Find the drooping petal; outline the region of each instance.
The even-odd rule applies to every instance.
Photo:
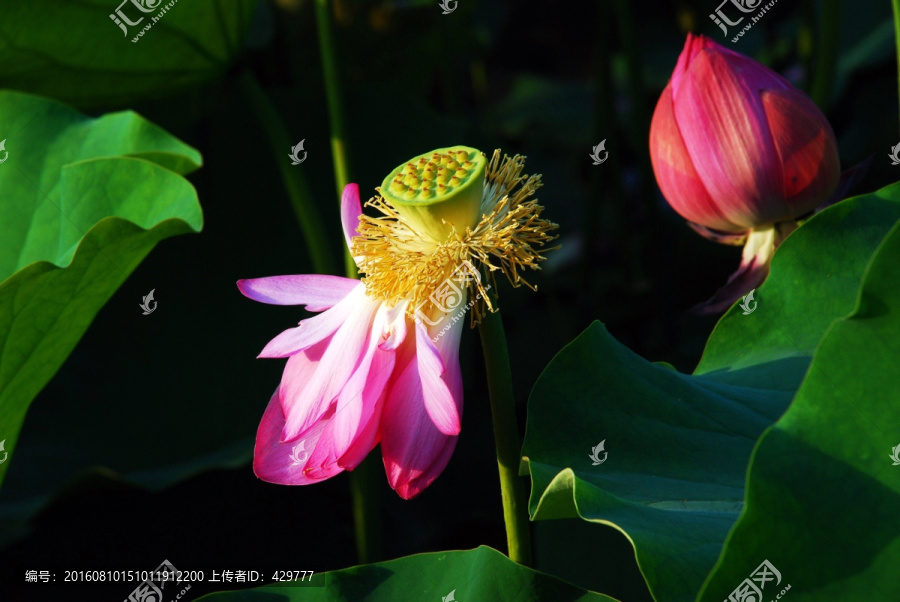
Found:
[[[727,281],[709,300],[692,308],[693,312],[700,315],[707,315],[720,313],[726,310],[737,300],[762,284],[768,275],[771,260],[778,243],[790,232],[779,225],[779,229],[771,228],[764,230],[750,232],[743,250],[741,263],[737,271],[732,274]]]
[[[784,177],[783,182],[784,188],[783,197],[787,205],[771,215],[772,220],[798,217],[811,211],[826,200],[838,184],[840,177],[840,162],[838,157],[836,140],[830,124],[815,104],[802,93],[794,89],[764,91],[761,97],[774,143],[783,167]]]
[[[365,297],[364,285],[357,281],[355,288],[337,304],[323,313],[300,322],[299,326],[284,331],[271,340],[259,355],[260,358],[279,358],[291,356],[321,341],[336,331],[356,309]]]
[[[387,382],[377,382],[376,378],[392,375],[396,364],[396,354],[391,352],[385,352],[379,349],[375,354],[370,370],[370,380],[365,390],[364,412],[360,420],[361,427],[353,443],[339,459],[339,464],[347,470],[352,470],[361,463],[366,456],[380,440],[381,422],[384,404],[388,391]],[[370,396],[376,400],[371,402]]]
[[[381,448],[387,477],[392,488],[404,499],[411,499],[425,490],[444,469],[452,456],[458,436],[443,434],[438,430],[425,408],[415,355],[408,342],[404,346],[406,353],[395,372],[401,372],[392,383],[383,411]],[[458,346],[462,328],[452,328],[435,343],[445,367],[443,378],[447,384],[457,405],[460,417],[462,413],[462,382],[458,359]]]
[[[782,169],[767,123],[759,92],[764,88],[780,88],[784,85],[775,74],[751,60],[712,50],[704,50],[695,55],[677,89],[673,89],[673,104],[676,121],[692,163],[711,198],[715,199],[719,209],[728,221],[745,229],[760,225],[758,215],[767,211],[772,204],[778,207],[782,192]]]
[[[672,89],[671,84],[665,88],[659,100],[652,119],[650,133],[650,152],[653,169],[661,191],[668,202],[681,216],[690,221],[715,229],[730,232],[747,230],[727,219],[709,194],[694,167],[686,148],[676,121],[672,101]]]
[[[285,423],[278,390],[276,390],[265,411],[258,430],[254,450],[253,470],[256,476],[264,481],[287,485],[304,485],[319,482],[321,478],[311,478],[303,472],[309,456],[309,452],[314,448],[318,440],[321,429],[317,432],[312,430],[306,439],[285,444],[279,440]]]
[[[259,302],[278,305],[305,305],[309,311],[323,311],[335,305],[345,297],[359,284],[358,280],[336,276],[312,274],[313,275],[290,275],[238,280],[237,285],[241,293],[247,297]]]
[[[417,358],[416,363],[419,380],[421,384],[423,401],[427,412],[432,421],[441,433],[448,435],[457,435],[460,430],[460,418],[459,409],[448,385],[442,377],[445,371],[443,359],[429,336],[424,325],[420,323],[415,325]]]
[[[294,355],[288,361],[282,380],[282,397],[286,418],[283,440],[289,441],[299,436],[317,420],[337,397],[362,360],[374,317],[381,304],[362,293],[353,302],[353,307],[346,315],[343,322],[327,342],[327,346],[310,378],[305,371],[295,372],[300,356]]]
[[[377,431],[364,433],[375,413],[377,403],[382,397],[393,367],[393,353],[380,351],[378,347],[386,312],[380,310],[375,318],[368,340],[364,356],[338,396],[335,411],[308,463],[311,476],[322,476],[336,468],[343,469],[343,465],[338,466],[339,461],[356,442],[363,434],[369,445],[362,457],[374,447]]]

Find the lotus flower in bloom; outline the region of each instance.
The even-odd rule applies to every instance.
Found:
[[[839,182],[840,168],[835,137],[829,123],[812,101],[779,75],[751,59],[731,51],[702,36],[689,35],[672,76],[658,102],[651,124],[650,149],[655,177],[668,203],[700,233],[723,244],[745,244],[741,267],[703,308],[709,312],[722,310],[765,279],[772,254],[784,237],[796,228],[796,219],[810,213],[827,200]]]
[[[451,457],[461,426],[463,394],[458,355],[462,316],[470,307],[473,320],[492,308],[479,270],[505,272],[515,286],[525,283],[520,272],[523,267],[535,268],[543,258],[537,248],[553,238],[547,233],[557,226],[539,217],[542,207],[530,197],[540,184],[539,176],[522,176],[523,160],[519,157],[500,159],[496,151],[490,164],[480,152],[466,147],[452,147],[427,153],[392,171],[370,204],[383,214],[378,218],[363,216],[357,184],[348,184],[343,193],[341,214],[346,242],[363,276],[362,280],[322,275],[294,275],[242,280],[237,283],[243,295],[266,304],[304,305],[308,311],[322,312],[279,334],[266,345],[259,357],[288,359],[280,384],[270,401],[258,429],[253,466],[258,478],[280,484],[303,485],[318,482],[355,468],[379,442],[390,487],[406,500],[419,494],[441,473]],[[478,293],[476,303],[466,303],[469,294]]]

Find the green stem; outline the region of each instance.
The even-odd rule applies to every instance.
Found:
[[[381,504],[379,484],[384,478],[384,473],[378,453],[370,455],[350,473],[350,481],[355,535],[358,559],[360,563],[365,564],[376,562],[383,559],[382,541]]]
[[[840,17],[841,3],[836,1],[826,1],[821,4],[822,12],[815,43],[815,49],[814,70],[812,82],[811,95],[813,101],[824,110],[829,104],[836,66],[840,39]]]
[[[898,98],[900,98],[900,0],[892,0],[894,20],[895,37],[895,41],[897,48],[898,76]]]
[[[286,158],[293,144],[286,134],[288,129],[280,117],[276,109],[253,75],[249,70],[244,70],[238,78],[239,85],[261,125],[275,157],[275,161],[303,234],[315,272],[334,275],[335,271],[324,235],[327,230],[324,228],[310,189],[303,171],[291,165]]]
[[[334,44],[328,0],[316,0],[315,7],[322,70],[325,84],[330,130],[330,138],[337,195],[340,200],[344,188],[349,181],[349,161],[346,153],[343,102],[336,52]],[[345,249],[344,257],[345,271],[349,277],[356,277],[358,272],[349,250]]]
[[[527,498],[523,480],[518,475],[521,453],[506,338],[500,314],[488,312],[480,324],[479,330],[485,361],[500,480],[504,519],[506,527],[509,558],[528,567],[533,565],[527,509]]]
[[[324,77],[330,129],[330,138],[337,198],[340,199],[344,188],[350,181],[350,168],[346,151],[343,101],[337,57],[333,36],[329,0],[316,0],[315,7],[322,71]],[[349,474],[357,554],[360,563],[366,564],[378,561],[383,557],[382,538],[380,483],[382,472],[377,456],[371,455]],[[358,269],[349,251],[345,247],[344,258],[345,272],[348,277],[358,278]]]

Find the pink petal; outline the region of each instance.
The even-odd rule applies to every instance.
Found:
[[[417,359],[416,363],[425,409],[436,427],[445,435],[457,435],[461,429],[460,421],[459,408],[446,382],[441,378],[445,370],[442,358],[423,325],[415,324],[416,338]],[[461,332],[462,326],[456,324]]]
[[[759,91],[763,88],[780,88],[786,86],[775,74],[749,59],[711,50],[703,50],[695,55],[686,72],[681,78],[679,87],[673,87],[673,104],[675,117],[693,166],[708,193],[728,221],[745,229],[760,225],[759,214],[764,214],[773,203],[779,206],[782,193],[782,168],[769,130]],[[719,229],[726,229],[710,224],[702,224]]]
[[[308,466],[313,467],[310,476],[320,476],[319,469],[330,470],[363,435],[363,440],[356,447],[356,452],[362,454],[360,461],[374,447],[380,418],[380,406],[376,409],[392,372],[394,353],[379,351],[380,330],[384,322],[384,312],[379,312],[369,337],[365,353],[358,367],[341,391],[336,403],[334,415],[329,422],[315,451],[309,461]],[[369,427],[374,419],[374,426]]]
[[[290,275],[238,280],[237,285],[241,293],[247,297],[259,302],[278,305],[304,305],[311,311],[323,311],[333,306],[345,297],[359,284],[358,280],[335,276],[315,274],[311,275]]]
[[[269,403],[259,426],[255,443],[253,467],[256,476],[264,481],[287,485],[303,485],[315,483],[322,479],[311,478],[304,473],[305,462],[296,463],[309,453],[300,450],[300,441],[287,444],[279,442],[284,423],[284,417],[277,389]],[[303,444],[306,450],[312,450],[318,439],[318,434],[313,431]],[[293,454],[296,448],[297,454]]]
[[[458,436],[442,434],[437,428],[425,408],[416,357],[407,351],[406,364],[399,376],[395,379],[388,394],[382,416],[381,445],[386,473],[391,486],[403,499],[410,499],[418,495],[433,482],[446,466],[454,450]],[[462,328],[453,328],[435,343],[446,369],[443,376],[461,413],[462,407],[462,382],[458,359],[458,346]]]
[[[687,220],[710,228],[727,232],[747,230],[728,220],[708,193],[693,164],[686,148],[676,120],[672,100],[672,88],[671,84],[664,89],[652,118],[650,133],[650,149],[652,166],[660,189],[666,199],[676,212]]]
[[[407,330],[406,319],[405,314],[408,303],[404,301],[390,309],[386,310],[387,314],[386,318],[387,320],[383,340],[379,346],[382,350],[388,351],[397,349],[406,338]]]
[[[294,355],[332,335],[341,325],[345,323],[348,317],[358,306],[361,300],[365,298],[364,284],[355,280],[356,284],[353,290],[332,308],[314,317],[301,321],[299,326],[284,331],[271,340],[259,355],[260,358],[280,358]]]
[[[344,188],[341,201],[341,219],[346,242],[348,249],[351,249],[351,239],[357,235],[357,229],[359,225],[359,218],[362,213],[362,209],[359,194],[359,186],[355,183],[349,183]]]
[[[284,441],[289,441],[301,435],[304,431],[312,426],[338,396],[363,359],[373,320],[381,304],[362,293],[358,296],[351,295],[353,305],[345,316],[341,325],[327,342],[324,351],[317,362],[310,378],[308,370],[301,365],[301,355],[295,355],[289,358],[282,380],[282,400],[286,416],[286,425],[282,436]]]
[[[767,221],[798,217],[811,211],[827,199],[836,187],[840,179],[840,167],[835,136],[826,118],[812,101],[797,89],[764,91],[761,96],[772,136],[784,171],[783,192],[787,205],[775,209]]]

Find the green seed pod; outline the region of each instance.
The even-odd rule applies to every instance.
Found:
[[[384,180],[379,191],[385,200],[414,227],[438,240],[444,240],[449,233],[451,225],[459,234],[464,234],[466,228],[475,226],[481,218],[480,208],[484,187],[487,159],[478,149],[462,146],[455,146],[434,150],[415,157],[396,168]]]

